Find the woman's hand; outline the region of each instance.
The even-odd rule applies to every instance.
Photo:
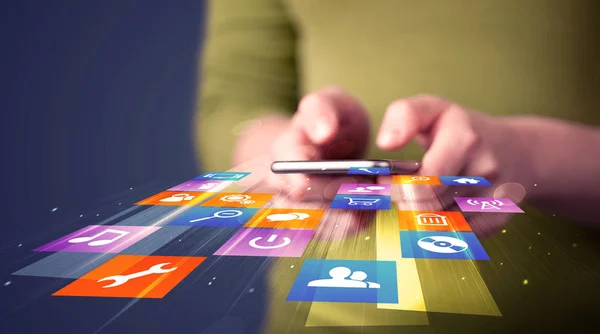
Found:
[[[415,138],[426,150],[419,175],[427,176],[479,176],[487,179],[494,185],[490,187],[482,186],[460,187],[434,186],[414,186],[411,192],[412,199],[402,195],[401,200],[406,200],[427,208],[438,210],[457,210],[453,197],[485,197],[508,198],[517,203],[522,200],[531,183],[530,158],[531,143],[525,142],[522,134],[508,122],[501,118],[488,116],[471,110],[439,97],[427,95],[420,95],[395,101],[388,107],[377,138],[377,144],[381,149],[391,151],[400,149]],[[473,226],[484,234],[490,233],[500,228],[510,216],[505,214],[497,214],[492,216],[485,213],[486,222],[480,214],[470,221],[480,222],[479,226]]]
[[[363,106],[354,98],[339,88],[328,87],[307,95],[300,102],[297,111],[288,126],[275,141],[271,148],[271,161],[300,160],[353,159],[358,159],[364,156],[369,139],[369,118]],[[330,176],[310,176],[299,174],[276,174],[270,173],[266,184],[273,186],[285,185],[290,196],[294,199],[299,199],[309,196],[320,196],[330,199],[335,195],[341,183],[359,182],[359,178],[347,179],[341,179]]]
[[[426,149],[418,175],[431,176],[481,176],[489,180],[494,186],[450,187],[446,186],[412,187],[410,194],[396,194],[396,200],[408,202],[405,207],[419,207],[425,210],[458,210],[453,197],[483,197],[508,198],[517,204],[523,200],[546,209],[551,208],[553,213],[566,215],[575,220],[598,226],[596,216],[597,199],[600,195],[600,164],[597,158],[600,154],[600,132],[597,128],[559,120],[532,116],[512,116],[508,117],[488,116],[437,96],[421,95],[394,101],[387,109],[377,137],[377,145],[383,150],[398,151],[414,139]],[[365,110],[357,100],[339,88],[325,88],[303,98],[293,119],[283,127],[277,140],[272,144],[270,160],[358,159],[363,157],[369,137],[369,119]],[[370,183],[374,180],[347,177],[311,176],[293,174],[281,175],[269,173],[267,185],[278,187],[289,194],[292,200],[312,198],[316,200],[332,199],[341,183]],[[466,214],[475,233],[486,235],[500,230],[511,214],[485,212],[480,214]]]

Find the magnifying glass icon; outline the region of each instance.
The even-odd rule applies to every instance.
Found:
[[[233,218],[242,215],[242,211],[238,210],[223,210],[221,211],[216,212],[211,216],[205,217],[192,220],[188,221],[191,223],[210,219],[215,218]]]
[[[414,177],[413,177],[409,180],[406,182],[420,181],[429,181],[431,180],[430,177],[424,176],[416,176]]]

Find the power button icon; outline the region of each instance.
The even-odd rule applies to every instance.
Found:
[[[249,241],[249,245],[254,248],[259,249],[273,249],[285,247],[291,243],[291,238],[290,240],[287,236],[279,239],[283,241],[277,241],[279,235],[273,234],[262,244],[264,245],[260,245],[256,242],[264,238],[262,237],[257,237]]]
[[[214,255],[237,256],[256,256],[279,257],[301,257],[306,247],[307,247],[315,233],[315,230],[303,229],[273,229],[245,228],[240,230],[215,252]]]

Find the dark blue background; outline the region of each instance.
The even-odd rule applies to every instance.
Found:
[[[2,157],[4,204],[3,242],[8,234],[16,240],[27,236],[31,231],[109,203],[126,194],[130,187],[159,187],[196,176],[197,171],[193,149],[191,120],[196,90],[198,54],[201,39],[203,4],[197,0],[177,1],[177,6],[171,6],[165,1],[72,1],[11,1],[1,6],[2,56]],[[54,215],[47,214],[54,207],[60,208]]]
[[[9,274],[46,255],[30,252],[33,248],[130,207],[133,202],[200,174],[193,147],[192,125],[203,23],[204,3],[198,0],[163,1],[152,0],[54,1],[11,0],[0,3],[0,92],[2,163],[2,206],[0,242],[0,333],[38,332],[89,333],[97,330],[131,301],[122,299],[52,298],[50,294],[68,283],[68,280],[13,276]],[[162,300],[143,300],[105,327],[102,332],[201,332],[224,317],[229,317],[221,331],[235,333],[242,323],[247,333],[258,326],[261,318],[247,310],[256,310],[261,298],[260,289],[232,306],[233,299],[255,282],[249,279],[236,289],[226,286],[230,296],[219,294],[220,289],[209,289],[206,282],[214,276],[227,277],[227,266],[209,266],[204,270],[196,271],[181,284],[179,292],[169,295]],[[237,259],[236,267],[254,267],[265,260]]]

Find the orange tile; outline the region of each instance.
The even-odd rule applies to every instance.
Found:
[[[153,256],[119,255],[112,259],[53,294],[53,296],[79,296],[102,297],[149,298],[162,298],[192,271],[206,259],[206,257]],[[155,273],[133,278],[118,286],[106,287],[112,284],[115,280],[98,281],[104,278],[116,275],[129,275],[145,271],[154,266],[162,263],[166,263],[161,268],[166,269],[177,268],[172,271],[164,273]]]
[[[255,228],[259,227],[263,228],[298,229],[314,229],[318,226],[325,211],[324,210],[308,209],[263,209],[248,222],[245,227]]]
[[[201,205],[201,206],[218,207],[230,207],[253,208],[260,208],[264,206],[273,196],[273,194],[261,193],[241,193],[227,192],[223,192],[218,194],[212,198]]]
[[[199,192],[179,191],[181,192],[173,191],[164,191],[136,203],[138,205],[150,205],[173,206],[194,206],[211,196],[215,193],[204,192],[206,193]]]
[[[417,231],[461,231],[459,232],[472,231],[469,225],[466,221],[461,212],[435,211],[399,211],[398,213],[400,230]]]
[[[409,184],[407,185],[413,184],[424,185],[422,184],[431,185],[441,185],[440,179],[436,176],[425,176],[405,175],[393,175],[393,183],[398,184]]]

